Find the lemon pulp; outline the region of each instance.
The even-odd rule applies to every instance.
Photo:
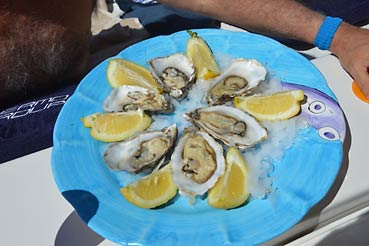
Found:
[[[208,204],[215,208],[228,209],[237,207],[241,205],[246,201],[249,196],[248,181],[248,169],[246,163],[243,158],[239,151],[234,147],[230,147],[226,155],[226,161],[227,165],[225,173],[210,190],[208,194]]]
[[[130,85],[143,87],[145,88],[159,90],[159,85],[152,76],[149,70],[141,66],[130,61],[118,58],[110,59],[107,69],[107,76],[109,84],[114,88],[118,87],[122,85]]]
[[[139,131],[143,131],[149,127],[151,123],[151,119],[148,115],[144,114],[142,110],[138,110],[136,111],[125,112],[115,113],[98,113],[87,116],[81,119],[85,127],[91,128],[90,134],[94,138],[101,141],[107,142],[111,142],[120,141],[127,138],[131,136],[135,133]]]
[[[242,109],[253,116],[257,119],[261,121],[266,120],[272,121],[279,120],[285,120],[290,118],[296,115],[300,112],[301,108],[300,102],[304,99],[304,94],[303,90],[289,90],[287,91],[282,91],[274,93],[270,95],[264,95],[266,96],[259,95],[244,97],[236,97],[234,100],[234,106]]]
[[[220,70],[218,65],[216,61],[210,48],[204,39],[198,36],[197,37],[197,33],[189,31],[189,33],[191,36],[187,42],[186,51],[187,55],[194,64],[197,72],[197,79],[208,79],[216,77],[220,74]]]
[[[153,208],[164,204],[174,197],[177,192],[177,188],[172,179],[171,172],[171,165],[169,164],[161,169],[143,178],[124,187],[120,190],[123,196],[131,203],[137,206],[144,208]]]

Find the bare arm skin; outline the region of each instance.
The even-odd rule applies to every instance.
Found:
[[[356,80],[358,84],[365,96],[369,99],[369,75],[368,71],[369,65],[369,30],[349,25],[350,24],[343,23],[339,28],[336,33],[331,45],[330,49],[339,59],[344,69]]]
[[[217,0],[203,0],[199,1],[193,0],[182,1],[170,0],[160,0],[161,3],[197,12],[236,26],[242,27],[252,31],[266,34],[270,34],[292,38],[311,43],[314,39],[324,17],[318,13],[312,11],[294,1],[288,0],[280,0],[276,1],[270,0],[235,0],[231,1]]]
[[[172,0],[159,0],[161,3],[188,10],[200,13],[227,23],[260,33],[291,38],[306,42],[312,44],[323,20],[324,16],[307,8],[295,1],[291,0],[235,0],[231,1],[217,0],[188,0],[184,1]],[[332,42],[330,49],[340,60],[342,66],[358,83],[364,94],[369,98],[369,75],[367,70],[369,66],[369,30],[361,29],[345,23],[343,23],[339,28]]]

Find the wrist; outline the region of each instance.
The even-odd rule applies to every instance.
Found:
[[[343,22],[339,27],[336,32],[333,39],[329,50],[335,54],[337,55],[341,53],[341,52],[345,52],[347,45],[350,41],[350,37],[353,30],[354,32],[357,28],[357,27],[349,25],[349,24]]]
[[[341,18],[326,16],[322,23],[321,24],[317,33],[314,40],[314,45],[323,50],[327,50],[331,48],[330,47],[336,33],[342,22]]]

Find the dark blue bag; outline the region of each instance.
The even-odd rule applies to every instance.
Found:
[[[158,4],[153,1],[155,3],[141,4],[128,0],[116,0],[116,2],[125,13],[121,18],[130,18],[135,17],[139,19],[141,23],[149,33],[151,36],[164,35],[170,34],[178,31],[190,29],[203,28],[220,28],[220,21],[194,13],[169,7],[164,5]]]
[[[55,91],[47,95],[29,100],[13,106],[9,108],[0,109],[0,163],[4,162],[29,154],[52,146],[52,138],[55,121],[63,105],[71,95],[75,89],[77,85],[71,85]]]

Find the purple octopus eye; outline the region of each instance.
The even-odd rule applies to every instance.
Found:
[[[330,140],[338,140],[340,138],[339,134],[337,130],[331,127],[323,127],[318,130],[320,136],[325,139]]]
[[[330,139],[334,139],[335,137],[335,135],[331,132],[325,132],[324,135],[325,136]]]
[[[311,111],[313,113],[318,114],[323,113],[326,109],[326,104],[325,106],[324,102],[318,101],[313,101],[309,106],[309,111]]]

